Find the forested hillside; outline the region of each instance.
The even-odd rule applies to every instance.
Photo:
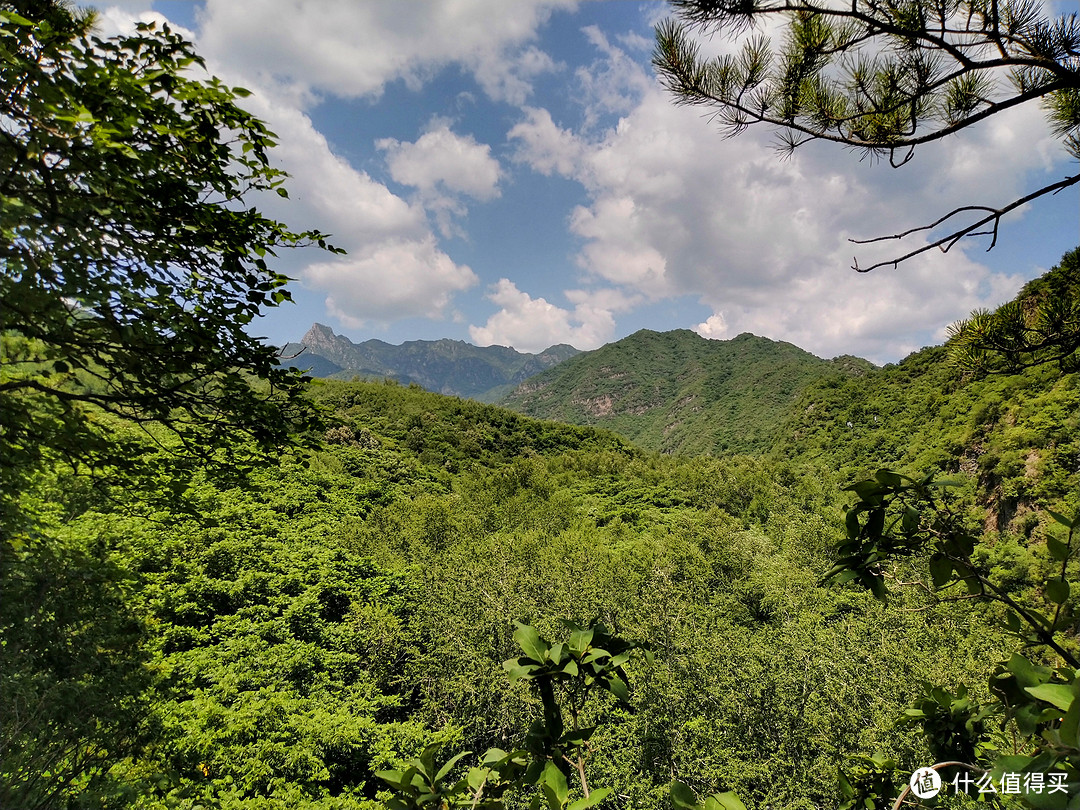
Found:
[[[838,375],[813,382],[796,403],[771,453],[778,458],[797,458],[824,464],[849,480],[867,476],[883,466],[914,472],[932,469],[963,477],[973,488],[978,502],[984,507],[987,530],[1014,530],[1028,535],[1039,523],[1038,510],[1076,502],[1080,451],[1080,382],[1076,373],[1061,374],[1060,369],[1045,364],[1013,374],[973,375],[949,362],[946,347],[932,347],[913,354],[900,363],[873,370],[857,380]]]
[[[730,342],[745,358],[775,350],[814,374],[783,418],[752,436],[777,436],[769,453],[713,457],[656,454],[602,429],[535,420],[501,408],[387,382],[311,381],[307,396],[325,420],[313,455],[297,450],[243,477],[173,476],[171,442],[145,460],[137,491],[114,478],[78,475],[61,463],[40,473],[19,502],[39,523],[4,569],[1,709],[22,723],[6,725],[0,748],[6,782],[0,805],[75,807],[378,808],[395,806],[383,774],[399,773],[426,750],[440,762],[459,752],[527,747],[539,713],[538,692],[508,678],[502,663],[520,654],[516,622],[566,642],[568,621],[583,627],[597,621],[651,650],[626,664],[626,699],[595,695],[580,706],[582,725],[595,726],[582,767],[592,786],[612,789],[604,807],[664,807],[674,779],[700,792],[735,791],[749,807],[848,808],[864,798],[877,808],[898,791],[890,774],[957,753],[896,720],[921,699],[949,708],[985,746],[1009,746],[1008,737],[963,713],[990,697],[991,672],[1015,647],[998,604],[932,596],[939,574],[916,557],[895,571],[907,584],[885,605],[859,585],[825,584],[845,532],[845,485],[886,465],[913,476],[927,470],[956,479],[951,510],[983,537],[969,561],[1015,604],[1039,606],[1056,536],[1051,514],[1077,510],[1080,396],[1075,375],[1044,364],[1012,374],[977,375],[960,370],[938,346],[881,369],[806,361],[794,348],[746,336]],[[526,807],[526,794],[510,793],[506,807]],[[636,339],[661,346],[671,337],[646,333]],[[925,682],[953,691],[926,698]],[[741,426],[717,425],[720,436]]]
[[[848,357],[825,361],[793,345],[747,334],[725,341],[707,340],[686,329],[660,333],[643,330],[628,337],[577,356],[530,379],[500,401],[502,405],[534,417],[607,427],[654,451],[716,455],[726,452],[760,452],[772,445],[777,427],[805,386],[819,377],[838,374],[857,377],[874,368],[868,361]]]
[[[1007,649],[981,613],[953,604],[913,612],[907,599],[884,607],[858,589],[819,586],[840,522],[838,481],[823,469],[744,458],[721,460],[657,457],[604,432],[530,420],[499,409],[389,384],[325,382],[311,391],[341,419],[307,468],[288,459],[237,487],[196,482],[182,496],[183,508],[132,516],[125,495],[117,505],[55,478],[38,491],[52,503],[49,533],[63,539],[69,555],[52,563],[60,573],[89,560],[107,585],[103,590],[52,592],[27,615],[17,634],[63,633],[67,644],[35,664],[53,685],[54,712],[16,735],[28,756],[17,776],[41,766],[37,749],[60,728],[122,705],[111,734],[127,758],[95,776],[89,764],[71,786],[100,807],[381,807],[377,769],[401,766],[434,740],[454,751],[518,745],[535,709],[528,689],[508,681],[500,663],[516,654],[511,634],[516,619],[558,636],[560,620],[602,620],[626,637],[648,641],[657,658],[629,666],[631,702],[595,701],[586,712],[602,724],[593,739],[590,778],[621,796],[612,806],[661,807],[673,776],[704,789],[735,789],[756,806],[836,806],[835,767],[847,754],[884,749],[917,763],[928,756],[915,732],[893,729],[894,716],[918,693],[921,680],[981,686],[987,666]],[[146,680],[117,678],[131,663],[92,664],[99,640],[81,618],[105,606],[143,651]],[[4,600],[8,631],[37,585],[27,581]],[[73,670],[82,672],[80,692],[65,693],[59,685]],[[946,646],[957,652],[940,658],[920,652]]]

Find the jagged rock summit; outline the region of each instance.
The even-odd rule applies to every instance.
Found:
[[[311,369],[312,375],[349,379],[355,376],[370,378],[393,378],[404,384],[416,383],[427,390],[490,402],[499,398],[527,379],[579,353],[574,347],[564,344],[555,345],[537,354],[519,352],[512,348],[500,346],[478,347],[463,341],[447,339],[431,341],[417,340],[395,345],[376,339],[355,343],[343,335],[336,335],[330,327],[315,322],[299,342],[286,347],[285,355],[302,353],[287,362],[292,366]]]

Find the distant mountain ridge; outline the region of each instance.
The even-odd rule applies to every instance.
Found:
[[[564,344],[555,345],[537,354],[523,353],[504,346],[478,347],[463,341],[444,339],[434,341],[416,340],[394,345],[374,338],[357,344],[342,335],[336,335],[330,327],[315,322],[298,343],[290,343],[285,349],[285,356],[303,352],[285,362],[294,367],[311,370],[313,376],[349,379],[358,376],[365,378],[393,378],[404,384],[414,383],[433,392],[493,402],[527,379],[579,353],[574,347]]]
[[[574,357],[525,381],[498,403],[527,416],[604,427],[628,438],[647,449],[688,454],[713,454],[727,452],[761,452],[771,447],[787,413],[805,388],[812,382],[825,378],[859,376],[875,368],[869,361],[847,356],[825,361],[793,345],[745,333],[729,340],[708,340],[687,329],[661,333],[644,329],[626,338]]]

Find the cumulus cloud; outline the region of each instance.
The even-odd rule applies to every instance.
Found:
[[[477,276],[469,267],[457,264],[435,246],[433,238],[417,242],[388,242],[332,262],[315,263],[304,270],[303,277],[308,286],[329,292],[326,301],[327,310],[347,327],[356,328],[370,321],[387,323],[401,318],[420,316],[434,318],[443,316],[455,293],[465,290],[477,283]]]
[[[581,90],[580,100],[585,110],[584,128],[588,129],[595,125],[602,114],[631,112],[640,96],[651,85],[651,81],[635,60],[624,50],[613,45],[602,31],[596,26],[588,26],[582,30],[588,40],[602,55],[590,65],[578,68],[575,77]],[[637,39],[622,37],[633,46],[637,44]]]
[[[545,73],[557,72],[566,66],[556,62],[547,54],[534,46],[528,46],[519,50],[507,48],[499,51],[483,52],[474,58],[473,73],[478,83],[488,97],[496,101],[502,101],[518,106],[523,105],[532,93],[532,80]]]
[[[392,178],[397,182],[418,189],[418,200],[434,215],[443,235],[463,234],[453,221],[467,214],[468,209],[462,198],[468,197],[486,202],[501,195],[497,184],[503,173],[498,161],[490,155],[490,146],[477,143],[472,136],[461,136],[452,132],[446,122],[437,122],[413,144],[388,138],[376,141],[376,147],[386,153],[386,160]]]
[[[134,35],[137,23],[156,23],[159,27],[167,22],[173,31],[190,40],[194,39],[195,35],[191,30],[171,22],[161,13],[146,10],[146,0],[130,0],[126,2],[113,2],[102,8],[97,8],[97,18],[94,32],[98,37],[106,38],[118,35]]]
[[[528,80],[553,64],[528,44],[555,8],[573,8],[577,0],[520,0],[509,14],[502,0],[459,0],[455,2],[421,2],[391,3],[380,0],[342,3],[338,0],[261,0],[239,3],[229,0],[208,0],[200,17],[203,33],[200,44],[207,53],[225,58],[247,74],[260,78],[260,84],[279,82],[305,85],[303,89],[345,97],[379,97],[388,83],[399,79],[415,89],[444,66],[459,62],[473,68],[483,88],[494,97],[514,99],[528,94]],[[511,78],[499,80],[499,65],[504,76]]]
[[[270,200],[271,213],[303,227],[317,227],[334,234],[333,243],[349,252],[345,257],[299,266],[298,274],[307,288],[327,293],[327,311],[352,329],[367,321],[389,322],[402,317],[444,317],[454,295],[478,283],[476,275],[469,267],[455,263],[437,244],[422,203],[406,201],[334,153],[322,135],[316,131],[306,115],[290,105],[277,103],[258,92],[248,105],[268,122],[281,139],[275,157],[291,170],[290,202]],[[419,175],[424,151],[422,147],[411,165],[407,155],[403,162]],[[492,193],[482,185],[470,187],[476,193]],[[456,179],[447,180],[456,189]],[[302,259],[311,262],[310,252]]]
[[[599,116],[636,92],[631,106],[614,127],[596,135],[559,128],[545,109],[531,108],[508,135],[517,147],[516,159],[543,173],[559,172],[582,183],[590,200],[570,214],[570,229],[584,241],[577,258],[587,277],[652,300],[690,294],[711,308],[714,315],[696,326],[699,333],[712,338],[749,331],[791,341],[825,356],[849,352],[890,359],[941,336],[942,326],[979,306],[992,306],[1011,296],[1022,283],[1020,276],[994,275],[959,246],[944,256],[936,251],[892,269],[862,276],[849,269],[855,254],[863,266],[925,243],[919,234],[900,243],[854,246],[847,239],[891,234],[929,221],[959,205],[975,202],[1002,204],[1021,194],[1026,172],[1045,169],[1063,156],[1037,109],[1013,109],[972,130],[921,150],[913,162],[899,170],[858,161],[850,153],[825,144],[809,144],[788,161],[778,160],[768,131],[755,129],[725,141],[699,109],[675,108],[670,97],[634,63],[639,79],[622,78],[611,94],[591,93]],[[608,39],[593,35],[602,58],[590,68],[597,88],[610,86],[609,69],[627,64],[624,53]]]
[[[222,38],[240,18],[255,31],[262,28],[298,46],[316,16],[361,14],[359,6],[322,3],[305,3],[297,28],[280,22],[290,15],[264,1],[264,13],[253,15],[249,6],[239,17],[233,5],[211,1],[201,15],[199,51],[209,54],[208,69],[231,84],[244,84],[254,92],[243,105],[276,132],[278,145],[271,153],[272,160],[290,173],[288,201],[271,194],[256,201],[262,211],[297,230],[316,229],[332,234],[331,242],[347,251],[348,256],[330,259],[318,251],[284,252],[275,262],[276,269],[298,277],[305,287],[324,294],[328,312],[349,328],[371,321],[385,323],[408,317],[445,317],[454,296],[479,282],[471,268],[457,263],[438,246],[425,210],[428,192],[452,202],[456,194],[484,200],[498,195],[499,168],[486,146],[452,133],[443,121],[413,144],[386,143],[396,180],[419,188],[419,200],[405,200],[334,152],[302,108],[307,88],[298,95],[296,83],[286,79],[303,65],[288,61],[298,54],[275,54],[274,65],[283,72],[276,78],[265,72],[267,43],[247,42],[252,51],[222,49]],[[161,19],[161,15],[109,6],[102,16],[103,34],[132,30],[136,20]],[[355,59],[358,55],[350,51],[320,54],[327,58]],[[380,18],[385,3],[361,11]],[[338,29],[327,25],[319,34]],[[339,65],[347,74],[350,67],[344,62]]]
[[[596,292],[578,290],[566,292],[567,298],[576,305],[573,310],[559,307],[542,298],[533,298],[504,277],[490,291],[486,298],[501,308],[482,327],[470,326],[469,333],[473,342],[480,346],[495,345],[512,346],[520,351],[538,352],[554,344],[566,343],[583,350],[596,348],[612,339],[615,327],[614,312],[628,309],[638,301],[615,290],[603,290]]]
[[[549,111],[541,108],[524,107],[526,118],[509,130],[508,137],[515,145],[514,161],[525,164],[547,177],[554,173],[567,177],[573,177],[587,145],[580,138],[569,130],[561,128],[554,122]]]
[[[701,336],[708,339],[717,340],[727,339],[729,331],[725,319],[721,313],[713,313],[708,319],[694,327],[694,331]]]
[[[498,161],[491,157],[489,145],[477,143],[472,136],[461,136],[452,132],[447,123],[440,123],[411,144],[393,139],[381,139],[376,142],[377,148],[385,152],[388,166],[394,180],[401,184],[413,186],[426,193],[459,193],[481,200],[489,200],[499,196],[498,181],[502,173]]]

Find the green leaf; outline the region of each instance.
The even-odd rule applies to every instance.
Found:
[[[1076,519],[1071,520],[1060,514],[1052,510],[1046,509],[1047,513],[1058,523],[1067,528],[1073,528],[1078,524]]]
[[[512,636],[528,657],[538,662],[544,662],[548,646],[541,638],[535,628],[517,621],[517,628]]]
[[[714,794],[707,799],[705,803],[706,810],[738,810],[747,810],[744,804],[736,793],[731,791],[725,792]]]
[[[696,793],[687,785],[677,780],[672,782],[669,791],[672,806],[678,810],[695,810],[698,803]]]
[[[1047,550],[1052,558],[1059,561],[1064,561],[1068,559],[1070,555],[1069,545],[1051,536],[1046,536],[1046,542]]]
[[[874,479],[880,483],[890,488],[896,488],[902,485],[904,478],[901,474],[895,472],[887,469],[880,469],[874,475]]]
[[[1056,604],[1063,604],[1069,597],[1070,591],[1070,587],[1067,581],[1060,579],[1054,579],[1049,581],[1045,584],[1044,593],[1049,601]]]
[[[530,678],[533,674],[541,669],[540,665],[533,663],[522,664],[521,661],[526,661],[529,659],[520,658],[518,659],[510,659],[503,662],[503,667],[508,673],[509,678],[512,682],[524,678]]]
[[[567,810],[584,810],[587,808],[592,807],[604,800],[611,792],[611,788],[599,788],[593,790],[588,797],[582,798],[570,804]]]
[[[860,526],[858,518],[858,511],[852,508],[848,508],[845,517],[845,525],[847,536],[853,540],[857,540],[860,533]]]
[[[433,781],[437,783],[443,779],[446,775],[450,773],[456,763],[466,756],[473,752],[466,751],[458,754],[445,763],[436,775]]]
[[[953,570],[953,564],[948,558],[941,554],[934,554],[929,561],[929,567],[933,583],[936,588],[941,588],[947,584],[952,578]]]
[[[1080,748],[1080,701],[1074,698],[1062,721],[1059,731],[1062,743],[1067,746],[1074,748]]]
[[[1013,653],[1006,665],[1006,669],[1013,674],[1021,687],[1028,687],[1043,684],[1050,677],[1051,669],[1033,664],[1023,656],[1017,653]]]
[[[12,11],[6,10],[0,10],[0,18],[2,18],[6,21],[18,25],[31,27],[36,25],[33,22]]]
[[[544,768],[539,781],[542,788],[546,788],[545,793],[550,789],[549,804],[555,799],[554,810],[560,810],[567,800],[569,795],[569,789],[565,775],[554,763],[549,761]]]
[[[627,683],[617,676],[613,676],[608,679],[606,685],[607,689],[620,700],[624,702],[629,702],[629,693]]]
[[[385,770],[383,771],[376,771],[374,774],[375,776],[395,789],[400,790],[405,786],[402,780],[403,772],[395,770]]]
[[[568,732],[561,737],[559,741],[560,745],[567,745],[575,747],[590,739],[597,727],[593,726]]]
[[[1068,710],[1076,697],[1074,687],[1070,685],[1056,683],[1025,687],[1024,691],[1035,698],[1051,704],[1062,710]]]

